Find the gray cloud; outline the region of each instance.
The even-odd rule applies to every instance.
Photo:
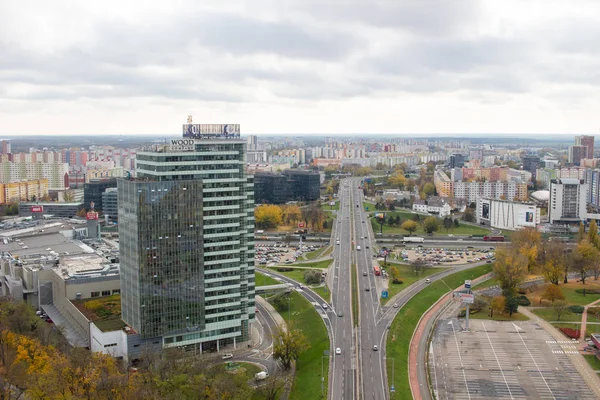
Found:
[[[32,100],[135,97],[232,102],[254,102],[257,89],[279,98],[309,100],[388,96],[399,92],[422,93],[482,92],[515,94],[531,92],[546,83],[574,83],[580,85],[600,85],[599,63],[595,56],[600,47],[594,40],[600,33],[596,20],[568,21],[528,30],[520,29],[513,37],[478,33],[477,26],[482,23],[483,13],[478,1],[380,1],[348,0],[336,6],[329,2],[290,0],[283,11],[272,9],[246,13],[188,10],[137,23],[102,18],[92,19],[87,40],[49,51],[27,50],[16,41],[8,41],[10,34],[0,35],[0,96],[5,99]]]

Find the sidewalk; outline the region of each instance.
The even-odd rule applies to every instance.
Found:
[[[600,399],[600,379],[592,368],[580,353],[574,354],[567,354],[567,355],[581,376],[597,397]],[[525,307],[520,306],[518,312],[529,317],[533,321],[534,321],[541,327],[553,336],[556,341],[564,341],[565,337],[561,332],[549,323],[531,312]]]
[[[423,335],[429,335],[428,322],[433,318],[437,318],[441,309],[445,307],[448,302],[452,300],[454,291],[462,289],[462,285],[445,294],[424,313],[418,323],[411,340],[409,348],[409,382],[412,394],[414,400],[423,400],[424,397],[420,390],[430,390],[424,384],[422,388],[419,381],[419,368],[427,368],[427,364],[426,359],[419,360],[419,348]],[[491,278],[491,272],[473,280],[472,285],[474,286],[481,282]],[[427,350],[424,357],[427,358]],[[430,399],[429,395],[425,398]]]
[[[600,303],[600,299],[597,300],[589,304],[584,307],[584,311],[582,315],[581,325],[580,332],[580,341],[583,341],[585,346],[586,329],[587,321],[587,316],[588,308],[597,304],[598,303]]]

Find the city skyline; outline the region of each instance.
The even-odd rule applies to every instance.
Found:
[[[0,48],[3,55],[0,65],[0,135],[60,134],[64,135],[165,134],[186,115],[193,114],[197,123],[237,121],[245,127],[243,134],[364,134],[472,134],[481,132],[520,135],[535,133],[593,134],[598,130],[595,121],[598,57],[595,43],[600,3],[582,0],[572,3],[470,1],[434,3],[381,1],[367,4],[360,1],[344,2],[344,7],[304,1],[289,1],[284,5],[267,1],[255,2],[250,10],[241,2],[203,2],[201,6],[190,2],[139,7],[138,3],[73,4],[61,1],[51,5],[6,3],[0,6]]]

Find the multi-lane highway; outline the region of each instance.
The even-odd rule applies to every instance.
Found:
[[[351,193],[348,181],[344,181],[340,186],[339,196],[340,204],[336,224],[333,230],[332,242],[334,246],[334,258],[333,275],[329,281],[331,288],[335,319],[333,325],[333,349],[334,355],[331,374],[331,399],[356,399],[358,369],[355,333],[353,327],[352,303],[351,280],[351,268],[354,251],[352,247],[352,232],[351,228],[353,221],[351,217]],[[342,354],[335,354],[338,347]],[[343,188],[348,185],[348,189]]]
[[[338,196],[340,205],[335,225],[332,231],[331,243],[334,247],[334,261],[328,281],[332,295],[331,304],[309,289],[303,288],[298,291],[316,306],[323,317],[330,337],[331,349],[328,398],[345,400],[366,399],[389,399],[390,391],[386,369],[385,344],[387,330],[398,310],[427,285],[424,279],[415,283],[395,296],[385,308],[380,305],[379,298],[383,289],[382,277],[373,275],[373,246],[375,242],[367,215],[362,205],[363,195],[360,188],[360,177],[341,180]],[[474,267],[482,263],[474,263],[457,267],[429,276],[432,281],[442,278],[457,271]],[[353,316],[352,305],[352,274],[356,274],[359,313]],[[298,287],[298,283],[287,277],[262,268],[256,268],[260,272],[276,275],[285,282],[292,283]],[[466,242],[455,242],[451,244],[446,241],[441,247],[472,245]],[[488,246],[490,244],[480,242],[473,247]],[[358,319],[358,328],[354,328],[354,319]],[[336,354],[336,349],[340,349],[340,354]],[[391,307],[397,303],[398,308]]]

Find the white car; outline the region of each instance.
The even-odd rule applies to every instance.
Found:
[[[323,303],[322,308],[326,310],[327,308],[328,310],[328,305],[325,303]]]
[[[233,358],[233,354],[229,353],[227,353],[223,355],[222,358],[223,360],[224,358],[224,360]]]
[[[424,281],[427,283],[431,283],[431,279],[428,278]]]
[[[341,348],[336,348],[335,353],[336,355],[340,355],[341,353]]]

